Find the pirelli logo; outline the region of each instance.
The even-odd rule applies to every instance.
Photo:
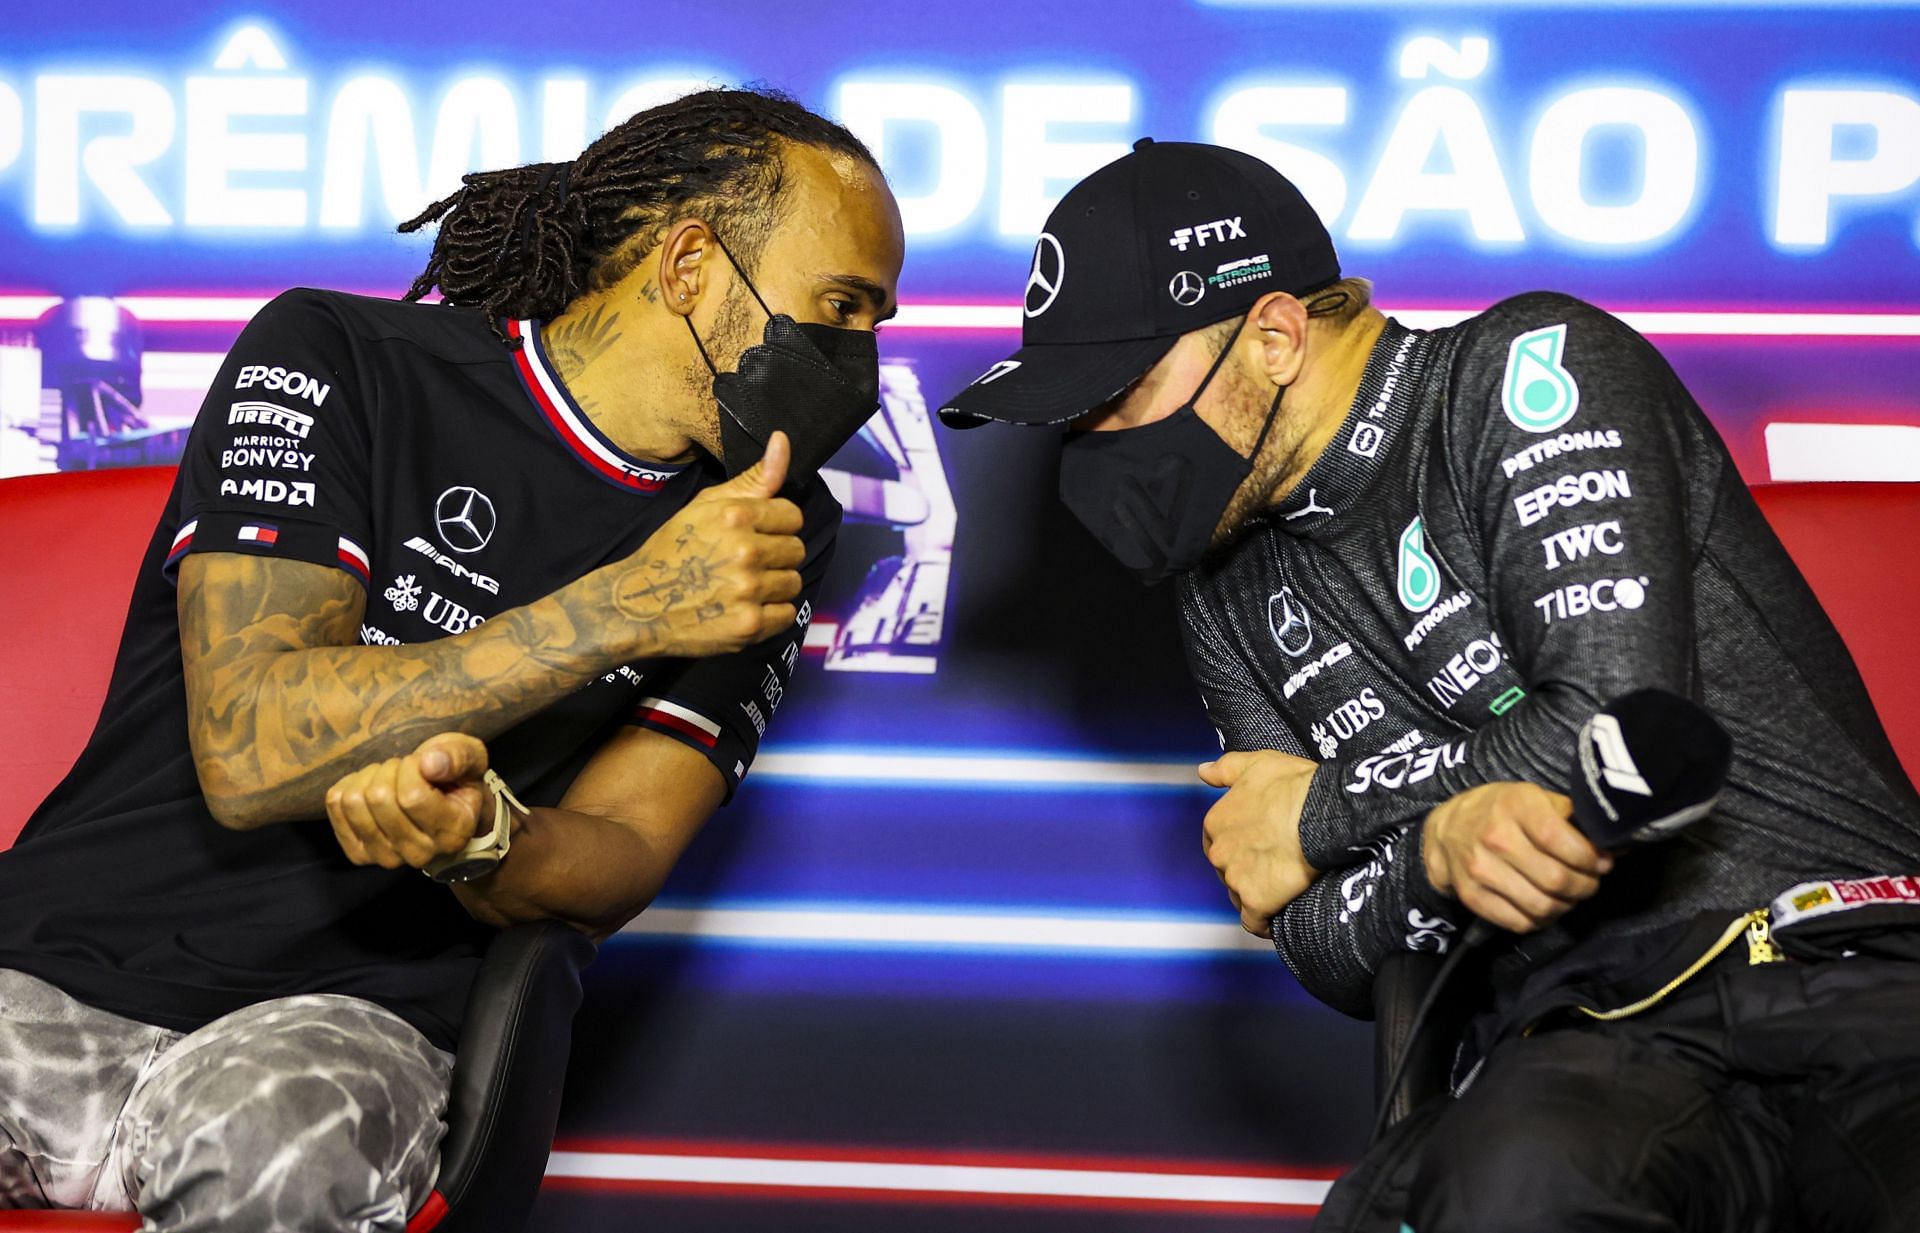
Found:
[[[309,435],[314,423],[313,416],[277,404],[259,401],[241,401],[230,404],[229,425],[257,425],[281,430],[303,439]]]

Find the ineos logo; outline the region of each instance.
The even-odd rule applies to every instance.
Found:
[[[1177,273],[1169,283],[1169,294],[1176,303],[1182,306],[1190,306],[1199,302],[1203,297],[1206,289],[1204,281],[1198,273],[1184,270]]]
[[[496,518],[493,503],[485,494],[471,487],[457,486],[445,490],[436,501],[435,516],[437,533],[444,543],[455,552],[470,553],[485,547],[495,530]]]
[[[1042,232],[1036,245],[1032,269],[1027,283],[1025,295],[1025,314],[1028,318],[1039,317],[1053,305],[1064,282],[1064,252],[1058,240],[1049,233]]]

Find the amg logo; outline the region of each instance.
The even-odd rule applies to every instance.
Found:
[[[1288,678],[1283,687],[1283,697],[1290,699],[1295,693],[1322,672],[1348,657],[1352,652],[1351,642],[1343,642],[1331,648],[1316,659],[1308,663]]]
[[[457,577],[465,579],[480,589],[492,594],[499,594],[499,583],[495,578],[475,572],[456,559],[441,552],[423,537],[416,536],[406,541],[405,547],[428,557]]]
[[[1435,628],[1448,617],[1471,606],[1471,594],[1463,590],[1441,601],[1416,624],[1403,640],[1406,650],[1415,650]]]

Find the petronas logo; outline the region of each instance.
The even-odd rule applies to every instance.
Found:
[[[1574,416],[1579,404],[1579,389],[1571,374],[1562,365],[1567,328],[1564,322],[1522,334],[1512,341],[1502,391],[1502,402],[1506,415],[1515,425],[1529,432],[1544,433],[1556,430]]]
[[[1398,564],[1398,596],[1403,606],[1412,612],[1423,613],[1433,606],[1440,594],[1441,580],[1436,564],[1425,548],[1423,519],[1416,517],[1403,532],[1399,541]]]

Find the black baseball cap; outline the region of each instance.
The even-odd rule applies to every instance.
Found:
[[[1063,424],[1115,397],[1161,359],[1182,335],[1246,312],[1263,296],[1276,290],[1304,296],[1340,279],[1337,255],[1322,221],[1295,186],[1265,162],[1231,148],[1145,139],[1128,154],[1096,171],[1071,189],[1049,217],[1037,244],[1025,291],[1022,347],[947,401],[938,414],[951,427],[972,427],[989,420],[1032,425]]]

